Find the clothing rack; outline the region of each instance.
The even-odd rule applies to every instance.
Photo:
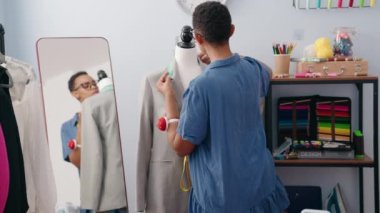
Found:
[[[4,36],[5,32],[3,27],[1,23],[0,24],[0,51],[4,56],[5,54],[5,49]]]
[[[0,26],[0,64],[1,64],[5,62],[5,47],[4,36],[5,32],[3,27],[1,23]],[[13,80],[7,69],[4,67],[0,67],[0,78],[3,71],[8,77],[8,84],[5,84],[0,82],[0,87],[11,88],[13,85]]]

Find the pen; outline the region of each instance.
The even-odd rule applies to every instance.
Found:
[[[327,7],[329,9],[331,9],[332,4],[332,0],[328,0]]]
[[[277,43],[276,46],[275,46],[277,54],[281,54],[279,47],[279,45]]]
[[[310,0],[306,0],[306,9],[309,9],[310,7]]]
[[[276,48],[274,44],[273,43],[272,49],[273,47],[273,51],[275,55],[278,54]]]
[[[338,8],[342,8],[342,0],[338,0]],[[362,1],[363,1],[364,0],[362,0]]]
[[[291,43],[290,46],[289,54],[291,54],[293,52],[295,45],[294,43]]]
[[[349,3],[349,7],[352,8],[353,6],[353,0],[350,0]]]
[[[316,6],[319,10],[321,6],[321,0],[317,0],[317,5]]]

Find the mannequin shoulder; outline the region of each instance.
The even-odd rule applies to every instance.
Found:
[[[109,107],[110,105],[114,105],[115,101],[115,96],[113,91],[109,91],[107,92],[103,92],[90,97],[83,101],[82,105],[83,109],[93,109],[105,107]]]

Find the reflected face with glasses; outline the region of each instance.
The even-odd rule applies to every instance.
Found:
[[[96,81],[84,71],[81,71],[76,73],[69,79],[68,86],[70,91],[73,97],[75,97],[78,101],[82,102],[87,98],[96,94],[99,92]]]

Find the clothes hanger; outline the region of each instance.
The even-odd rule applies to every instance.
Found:
[[[0,66],[0,80],[3,74],[4,76],[4,72],[8,77],[9,81],[8,84],[1,84],[0,82],[0,87],[5,88],[9,88],[13,87],[13,80],[9,72],[8,71],[7,67],[6,69],[6,64],[4,63],[3,62]]]
[[[8,77],[9,81],[8,84],[1,84],[0,82],[0,87],[6,88],[10,88],[13,87],[13,80],[11,76],[6,67],[6,63],[4,53],[5,55],[4,40],[4,29],[2,25],[0,23],[0,80],[4,72]]]
[[[18,60],[10,57],[5,57],[6,61],[7,68],[9,72],[9,73],[13,79],[13,81],[14,85],[18,85],[21,84],[26,85],[35,78],[33,71],[29,68],[30,66],[21,61]]]

